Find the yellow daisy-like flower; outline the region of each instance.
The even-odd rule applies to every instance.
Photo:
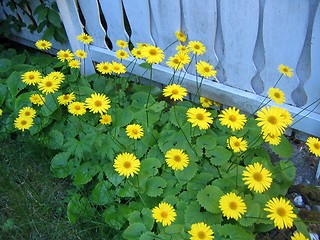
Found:
[[[3,112],[2,108],[1,110],[0,108],[0,116],[2,116]]]
[[[213,233],[214,235],[214,233],[211,228],[207,224],[203,222],[198,222],[200,223],[195,223],[191,225],[191,230],[187,232],[191,235],[190,240],[210,240],[214,239]]]
[[[121,176],[123,175],[127,178],[130,176],[134,176],[134,174],[138,174],[138,173],[140,170],[140,163],[139,159],[136,158],[136,156],[130,153],[124,152],[126,153],[118,154],[115,160],[114,161],[113,167],[114,167],[116,172]]]
[[[128,46],[128,42],[127,42],[123,40],[117,40],[116,43],[116,45],[120,47],[121,48],[127,48]]]
[[[74,59],[74,54],[68,49],[66,50],[59,50],[57,53],[57,58],[60,59],[58,60],[62,62],[66,61],[68,62]]]
[[[29,107],[23,107],[23,108],[19,110],[19,114],[18,117],[26,117],[35,118],[36,114],[36,112],[33,108]]]
[[[276,103],[279,104],[283,104],[285,101],[285,96],[284,92],[283,92],[278,88],[270,88],[268,92],[268,97]]]
[[[129,56],[128,52],[122,49],[118,50],[115,52],[116,57],[119,59],[127,59]]]
[[[193,54],[197,55],[201,55],[205,53],[206,52],[206,48],[202,42],[198,41],[190,41],[188,45],[188,47]]]
[[[249,189],[259,193],[263,193],[265,191],[270,188],[272,181],[272,174],[258,162],[248,165],[245,169],[242,174],[243,178],[242,179]]]
[[[303,234],[296,231],[296,233],[295,231],[292,237],[291,235],[291,240],[309,240],[309,238],[305,237]]]
[[[182,69],[184,66],[181,62],[179,58],[175,56],[170,56],[167,62],[165,63],[169,66],[167,67],[174,69],[176,71]]]
[[[111,74],[112,72],[112,64],[108,62],[103,62],[96,65],[96,67],[97,71],[103,74]]]
[[[240,110],[235,108],[236,107],[230,107],[227,109],[225,109],[220,112],[222,113],[218,115],[221,125],[227,126],[227,127],[232,129],[232,131],[244,129],[243,128],[247,120],[245,115],[244,114],[240,114]]]
[[[157,64],[163,61],[164,57],[164,55],[163,50],[158,47],[154,46],[147,46],[141,49],[142,53],[142,54],[146,60],[149,64]]]
[[[296,217],[297,219],[297,215],[293,213],[293,208],[290,203],[290,201],[281,197],[279,198],[273,198],[267,202],[266,207],[263,209],[271,214],[268,214],[267,217],[273,221],[274,221],[274,225],[279,229],[290,228],[293,226],[293,222]]]
[[[213,122],[213,118],[211,117],[211,113],[206,111],[207,110],[199,107],[195,108],[189,108],[187,112],[188,120],[186,120],[192,124],[192,127],[197,126],[198,126],[200,130],[203,130],[208,129]]]
[[[265,107],[261,109],[261,110],[257,112],[257,116],[258,116],[256,120],[258,121],[257,125],[262,127],[262,132],[267,133],[265,134],[270,134],[279,136],[284,133],[285,129],[287,126],[282,115],[282,111],[277,107],[270,106],[272,107]]]
[[[175,220],[176,214],[175,210],[172,205],[169,204],[165,202],[162,202],[157,206],[152,209],[152,213],[153,213],[152,217],[158,222],[162,223],[163,226],[170,226]]]
[[[76,102],[78,101],[74,102],[73,102],[68,105],[68,112],[75,116],[78,116],[83,115],[87,112],[86,111],[85,103],[81,102]]]
[[[221,209],[223,216],[227,217],[227,219],[233,218],[233,219],[237,220],[242,217],[242,216],[246,211],[247,208],[246,205],[241,197],[232,192],[229,193],[221,197],[219,201],[219,208]]]
[[[83,33],[79,35],[78,34],[77,38],[79,41],[85,44],[91,44],[93,42],[93,38],[89,35],[85,33]]]
[[[320,140],[318,138],[312,137],[308,137],[306,144],[308,147],[310,152],[312,153],[317,157],[319,157],[320,155]]]
[[[33,125],[34,124],[33,119],[34,118],[21,116],[19,117],[17,117],[14,121],[14,127],[17,129],[22,131],[30,129]]]
[[[112,72],[117,74],[121,74],[126,73],[126,66],[121,63],[115,62],[113,61],[110,67],[111,67]]]
[[[280,73],[289,77],[292,77],[293,76],[293,72],[291,71],[294,69],[287,67],[289,66],[286,66],[282,64],[281,63],[278,67],[278,70]]]
[[[83,50],[76,50],[74,54],[76,56],[81,59],[83,59],[87,57],[87,53]]]
[[[204,61],[202,61],[200,60],[196,65],[196,69],[199,74],[200,74],[200,76],[207,78],[212,77],[216,77],[217,71],[213,69],[213,66],[208,63]]]
[[[175,57],[178,58],[181,63],[182,64],[184,65],[190,63],[191,60],[190,59],[189,55],[187,53],[183,52],[179,52],[175,54]]]
[[[45,97],[43,95],[39,94],[32,94],[29,99],[31,103],[32,103],[39,106],[42,105],[44,105],[45,101]]]
[[[283,119],[283,121],[286,125],[287,126],[291,125],[293,121],[293,119],[290,113],[287,109],[279,107],[274,106],[276,107],[275,108],[279,109],[280,114],[281,112],[281,116]]]
[[[265,133],[263,133],[263,137],[264,141],[272,145],[279,145],[281,141],[281,136],[271,134]]]
[[[187,54],[191,51],[189,47],[188,49],[188,46],[182,45],[178,45],[177,47],[176,45],[176,50],[179,52]]]
[[[142,126],[138,124],[131,124],[126,127],[126,133],[129,138],[138,139],[143,138],[141,137],[145,134],[144,133]]]
[[[101,115],[101,117],[99,121],[100,123],[106,125],[110,125],[112,122],[112,116],[107,114],[103,114],[105,115]]]
[[[210,108],[212,106],[213,102],[209,99],[204,97],[200,97],[200,101],[199,99],[201,105],[202,105],[203,108]]]
[[[54,92],[58,91],[58,90],[60,86],[60,82],[56,81],[56,79],[51,76],[45,76],[38,84],[38,89],[44,94],[54,93]]]
[[[97,93],[93,93],[90,98],[86,98],[85,103],[86,103],[86,107],[88,108],[90,112],[103,114],[107,112],[107,110],[111,107],[110,104],[110,99],[104,94]]]
[[[215,106],[220,108],[222,104],[216,101],[213,101],[213,103]]]
[[[80,61],[75,59],[73,60],[72,60],[68,62],[68,66],[71,68],[76,68],[76,69],[80,68]]]
[[[51,48],[52,44],[52,43],[46,40],[38,40],[35,44],[36,47],[41,50],[49,50]]]
[[[187,40],[187,36],[181,31],[177,31],[176,33],[175,31],[175,35],[177,39],[181,42],[185,42]]]
[[[35,71],[31,71],[25,72],[26,73],[22,74],[21,79],[22,77],[22,82],[23,82],[28,85],[35,85],[40,82],[42,78],[41,73],[37,70],[33,70]]]
[[[187,90],[179,85],[175,84],[170,84],[172,85],[167,85],[163,90],[163,94],[165,97],[169,97],[175,101],[179,100],[182,101],[183,101],[183,99],[187,94]]]
[[[137,43],[137,47],[140,49],[144,49],[142,48],[152,46],[151,44],[145,43]]]
[[[139,59],[143,59],[144,58],[142,52],[140,48],[134,48],[131,50],[131,54],[136,58]]]
[[[248,147],[247,142],[247,141],[242,138],[238,138],[234,136],[232,136],[228,138],[227,141],[228,148],[229,148],[234,151],[233,152],[237,153],[238,152],[242,152],[246,151]]]
[[[189,165],[189,156],[182,151],[184,150],[178,149],[172,149],[168,151],[167,151],[165,155],[166,162],[168,166],[172,168],[174,170],[182,170]]]
[[[55,72],[52,72],[48,74],[47,73],[47,77],[49,77],[53,79],[57,82],[62,83],[65,79],[65,75],[61,72],[57,71],[53,71]]]
[[[68,94],[64,94],[57,97],[58,103],[61,105],[67,105],[73,102],[76,98],[75,94],[72,92]]]

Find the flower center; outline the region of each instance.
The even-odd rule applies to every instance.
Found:
[[[261,182],[263,178],[262,174],[259,172],[255,172],[253,175],[254,180],[258,181],[256,182]]]
[[[268,122],[272,124],[277,124],[277,118],[274,116],[269,116],[268,118]]]
[[[202,69],[206,72],[210,72],[210,68],[209,67],[205,67]]]
[[[206,237],[206,236],[205,232],[201,231],[199,231],[198,234],[198,238],[201,239],[205,239]]]
[[[179,93],[180,92],[176,89],[173,89],[172,92],[173,95],[175,95]]]
[[[274,97],[279,98],[281,98],[280,93],[276,92],[275,94],[274,92]]]
[[[80,110],[82,108],[78,105],[76,106],[75,107],[76,110]]]
[[[27,121],[26,120],[22,120],[21,123],[21,125],[26,125],[27,123]]]
[[[168,217],[168,213],[164,211],[161,212],[161,217],[163,218],[167,218]]]
[[[319,143],[315,143],[314,146],[314,148],[318,150],[319,148],[320,150],[320,144]]]
[[[125,163],[124,161],[123,167],[127,169],[129,169],[131,166],[131,162],[127,161]]]
[[[63,98],[64,100],[68,100],[69,98],[69,96],[68,95],[64,95]]]
[[[118,66],[114,66],[114,70],[116,70],[116,71],[120,69]]]
[[[287,67],[285,67],[281,70],[284,72],[288,72],[289,71]]]
[[[174,161],[179,162],[181,161],[181,157],[179,155],[175,155],[174,157]]]
[[[66,58],[70,57],[69,56],[69,54],[68,53],[64,53],[63,57]]]
[[[230,209],[232,210],[236,210],[238,206],[239,205],[235,202],[233,201],[232,200],[229,204]]]
[[[31,113],[28,111],[26,113],[25,111],[25,116],[30,116]]]
[[[45,86],[46,84],[46,87],[51,87],[53,85],[51,81],[47,81],[49,82],[46,82]]]
[[[34,75],[29,75],[29,79],[31,80],[35,78]]]
[[[196,118],[199,120],[204,120],[204,115],[202,113],[198,113],[197,115],[196,113]]]
[[[229,118],[230,121],[235,122],[237,119],[238,118],[234,115],[230,115]]]
[[[102,102],[100,100],[96,100],[98,101],[95,101],[95,106],[97,107],[101,107],[102,106]]]
[[[47,44],[43,42],[41,45],[43,47],[47,46],[45,45]]]
[[[175,58],[173,60],[174,65],[175,64],[179,64],[179,59]]]
[[[237,141],[235,142],[234,143],[235,148],[236,147],[240,147],[240,143],[241,142]]]
[[[87,36],[83,36],[83,40],[88,40],[88,37]]]
[[[286,214],[286,209],[282,208],[284,207],[279,207],[277,210],[277,214],[282,217],[284,217]]]
[[[133,129],[132,132],[133,134],[137,134],[138,132],[138,130],[137,129]]]
[[[197,43],[195,46],[194,44],[194,49],[198,49],[196,50],[200,49],[200,47]]]
[[[104,70],[108,70],[108,66],[106,65],[104,65],[103,68]]]
[[[150,49],[149,52],[149,54],[154,56],[157,55],[157,51],[154,49]]]

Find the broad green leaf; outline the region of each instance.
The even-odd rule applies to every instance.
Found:
[[[148,107],[148,109],[154,112],[160,112],[165,108],[166,104],[166,102],[162,101],[158,102],[156,102]]]
[[[6,86],[2,84],[0,84],[0,106],[1,106],[6,98],[6,95],[8,90]]]
[[[212,214],[212,213],[201,210],[201,209],[200,205],[196,202],[190,202],[192,203],[188,204],[184,214],[184,223],[188,225],[191,225],[198,222],[204,222],[208,224],[209,225],[216,224],[220,224],[222,220],[222,216],[221,213],[217,214]]]
[[[98,205],[110,204],[114,202],[115,198],[114,193],[114,191],[110,189],[111,185],[109,182],[110,181],[102,181],[104,182],[99,182],[94,188],[92,192],[92,202]]]
[[[12,66],[13,65],[25,63],[26,58],[26,54],[21,54],[17,55],[12,58],[11,59]],[[34,66],[30,65],[28,66],[30,66],[34,68]]]
[[[27,92],[28,93],[23,93],[18,96],[15,101],[15,108],[17,111],[24,107],[28,107],[27,106],[31,107],[31,103],[29,99],[31,95],[31,93]]]
[[[10,93],[13,98],[15,98],[19,92],[25,88],[27,86],[21,80],[21,75],[17,72],[12,72],[10,76],[8,77],[7,82],[7,86]]]
[[[169,111],[169,121],[177,127],[179,127],[185,123],[187,122],[187,117],[186,113],[188,109],[187,107],[183,106],[173,106]]]
[[[64,135],[59,131],[54,129],[49,132],[48,137],[47,145],[52,149],[60,149],[62,146],[64,142]]]
[[[51,9],[49,9],[48,12],[48,19],[50,22],[51,23],[56,27],[60,27],[61,25],[61,20],[59,15],[55,10]]]
[[[143,233],[147,230],[145,225],[141,223],[132,223],[134,224],[130,224],[123,233],[123,238],[129,240],[134,240],[139,239],[142,234]]]
[[[197,196],[197,200],[201,206],[205,208],[208,211],[212,213],[219,213],[221,212],[219,208],[219,200],[224,193],[221,190],[221,189],[215,186],[210,185],[210,186],[205,187],[204,189],[198,192]]]
[[[220,235],[224,237],[223,239],[230,238],[230,239],[241,240],[245,240],[243,239],[250,240],[255,240],[254,236],[250,233],[249,233],[243,228],[237,225],[227,224],[223,225],[222,225],[218,231]]]
[[[111,227],[117,230],[118,230],[127,222],[127,218],[122,215],[121,212],[122,211],[116,210],[116,209],[114,205],[109,205],[105,210],[102,215],[104,222],[108,224]]]
[[[198,170],[198,165],[194,162],[190,161],[188,166],[182,170],[176,171],[175,170],[175,174],[179,182],[184,183],[188,183],[196,174]]]
[[[99,169],[95,166],[91,166],[93,165],[89,162],[86,162],[77,168],[77,169],[74,176],[74,184],[77,185],[83,185],[91,181],[93,177],[97,174]]]
[[[7,59],[0,59],[0,73],[6,72],[10,70],[11,68],[11,60]]]
[[[75,194],[71,199],[67,207],[67,215],[70,223],[73,224],[80,218],[90,219],[94,214],[94,210],[90,205],[89,201],[84,197],[80,198],[82,197],[78,194]]]
[[[147,105],[147,101],[148,103],[148,107],[155,103],[154,97],[150,94],[145,92],[136,92],[131,96],[132,102],[132,107],[136,108],[137,109],[145,109]]]
[[[231,158],[232,154],[232,152],[223,147],[219,146],[218,146],[211,152],[213,156],[213,157],[210,158],[210,162],[214,165],[219,166],[225,163]]]
[[[245,195],[244,200],[245,203],[247,207],[247,210],[245,214],[239,219],[239,223],[243,226],[251,226],[259,220],[260,210],[260,204],[253,201],[251,196],[249,195]]]
[[[183,226],[179,224],[173,224],[169,226],[168,226],[165,228],[164,228],[163,232],[167,240],[168,239],[185,239],[186,235],[185,231]]]
[[[132,121],[134,116],[133,112],[132,112],[127,109],[116,108],[114,114],[112,114],[113,118],[113,124],[118,127],[123,127],[127,125]]]
[[[26,64],[14,64],[16,65],[12,65],[12,71],[22,72],[26,72],[29,71],[34,70],[34,66],[33,66]]]
[[[140,64],[139,65],[139,66],[145,69],[149,69],[148,70],[152,69],[152,64],[146,63],[148,62],[144,62]]]
[[[48,8],[46,7],[42,8],[39,10],[38,18],[38,21],[41,22],[45,20],[48,12]]]
[[[123,197],[135,197],[136,193],[135,195],[135,190],[132,186],[127,183],[122,187],[118,187],[118,196]]]
[[[41,108],[41,113],[45,116],[49,116],[55,112],[59,106],[56,99],[57,95],[55,92],[54,94],[52,94],[46,95],[45,100],[46,98],[45,103]]]
[[[146,231],[148,232],[144,232],[139,239],[140,240],[152,240],[156,239],[161,240],[165,240],[165,238],[157,235],[154,233],[150,231]]]
[[[282,135],[281,138],[281,142],[277,145],[271,145],[270,143],[270,147],[273,152],[277,154],[281,157],[283,158],[287,158],[291,157],[293,153],[293,149],[292,145],[284,135]]]
[[[109,181],[115,186],[117,186],[123,181],[124,177],[125,176],[121,176],[116,172],[115,171],[113,166],[112,163],[108,162],[110,163],[106,163],[103,169],[104,169],[104,171]]]
[[[158,176],[154,177],[150,177],[146,182],[146,194],[151,197],[155,197],[161,195],[163,192],[163,187],[164,189],[167,185],[167,184],[166,180]]]
[[[191,194],[196,196],[198,192],[207,186],[208,182],[209,182],[213,179],[213,175],[209,173],[202,172],[200,173],[195,175],[195,176],[192,181],[190,181],[187,185],[187,191]]]
[[[69,174],[68,162],[70,155],[71,154],[66,152],[62,152],[55,155],[51,161],[51,165],[50,169],[54,176],[60,178],[64,178],[68,176]]]
[[[144,208],[141,212],[137,211],[133,211],[129,216],[128,218],[129,222],[129,224],[137,223],[139,222],[144,224],[147,230],[152,230],[154,224],[154,220],[152,216],[152,212],[150,209]]]

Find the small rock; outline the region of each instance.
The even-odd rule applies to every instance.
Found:
[[[305,204],[304,203],[303,199],[301,195],[297,195],[299,196],[296,196],[293,200],[296,207],[304,207]]]
[[[309,233],[310,235],[310,239],[313,240],[319,240],[319,235],[316,233]]]
[[[320,205],[314,205],[310,208],[312,208],[312,210],[314,210],[318,212],[320,212]]]
[[[311,211],[311,207],[309,205],[305,205],[305,209],[309,211]]]

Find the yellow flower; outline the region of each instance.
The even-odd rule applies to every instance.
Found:
[[[112,72],[112,64],[108,62],[103,62],[96,65],[96,67],[97,71],[103,74],[111,74]]]
[[[75,116],[83,115],[87,112],[86,111],[85,103],[81,102],[73,102],[68,105],[68,112]]]
[[[61,72],[57,71],[53,71],[55,72],[52,72],[48,74],[47,73],[47,77],[49,77],[53,79],[57,82],[62,83],[64,81],[65,77],[65,75]]]
[[[296,233],[295,231],[292,237],[291,235],[291,240],[309,240],[309,238],[305,237],[303,234],[296,231]]]
[[[68,61],[68,62],[74,59],[74,54],[68,49],[66,50],[59,50],[57,53],[57,57],[61,62]]]
[[[167,62],[165,63],[169,66],[167,67],[174,69],[176,71],[182,69],[184,66],[181,62],[179,58],[175,56],[170,56]]]
[[[68,62],[68,66],[71,68],[76,68],[76,69],[80,68],[80,61],[78,60],[74,60],[76,59],[72,60]]]
[[[279,104],[283,104],[285,101],[285,94],[278,88],[270,88],[268,92],[268,97],[276,103]]]
[[[26,83],[28,85],[35,85],[40,82],[42,78],[41,73],[37,70],[33,70],[35,71],[31,71],[25,72],[26,73],[22,74],[21,79],[22,77],[22,82]]]
[[[104,94],[97,93],[93,93],[90,98],[86,98],[85,103],[86,103],[86,107],[88,108],[90,112],[103,114],[107,112],[107,110],[111,107],[110,104],[110,99]]]
[[[193,54],[197,55],[201,55],[205,53],[206,52],[206,48],[203,44],[202,42],[198,41],[190,41],[188,45],[188,47]]]
[[[176,38],[181,42],[185,42],[187,38],[187,36],[181,31],[177,31],[176,33],[175,31]]]
[[[272,177],[271,179],[272,174],[258,162],[248,165],[245,169],[242,174],[244,183],[247,185],[249,189],[259,193],[263,193],[265,191],[270,188],[272,181]]]
[[[242,138],[238,138],[234,136],[232,136],[228,138],[227,141],[228,148],[232,149],[235,153],[239,152],[243,152],[247,150],[248,147],[247,142],[247,141]]]
[[[110,125],[112,121],[112,116],[107,114],[103,114],[105,115],[101,115],[101,116],[100,120],[99,120],[101,124]]]
[[[236,107],[230,107],[227,109],[222,110],[221,114],[218,115],[221,125],[226,126],[232,129],[232,131],[239,130],[243,129],[244,126],[247,120],[246,121],[246,116],[243,114],[239,114],[240,110],[235,108]]]
[[[136,58],[139,59],[143,59],[144,58],[142,54],[142,52],[140,48],[134,48],[131,50],[131,54]]]
[[[279,136],[284,133],[285,129],[287,125],[284,120],[284,117],[282,116],[282,112],[278,107],[274,107],[273,106],[269,107],[265,107],[261,109],[261,110],[257,112],[257,116],[258,116],[256,120],[258,121],[257,125],[262,127],[262,132],[268,134],[276,135]]]
[[[293,213],[293,208],[290,203],[291,202],[281,197],[279,198],[273,198],[267,202],[266,207],[263,209],[271,214],[266,215],[268,218],[274,221],[274,225],[278,228],[281,229],[286,228],[290,228],[293,226],[293,222],[296,217],[297,219],[297,215]]]
[[[163,202],[158,205],[158,206],[153,208],[152,211],[153,215],[152,215],[154,219],[158,222],[162,223],[163,226],[170,226],[175,220],[176,214],[175,210],[172,205],[169,204],[165,202]]]
[[[221,197],[219,201],[219,207],[222,211],[223,216],[227,217],[227,219],[233,218],[233,219],[237,220],[242,217],[242,216],[246,211],[247,208],[242,198],[234,193],[232,192],[229,193]]]
[[[126,153],[118,154],[115,160],[114,161],[113,167],[114,167],[116,172],[121,176],[123,175],[127,178],[130,176],[134,176],[134,174],[138,174],[138,173],[140,170],[140,161],[133,154],[125,152]]]
[[[31,103],[38,105],[38,106],[43,105],[44,105],[45,101],[45,97],[43,95],[39,94],[32,94],[29,99]]]
[[[1,110],[0,108],[0,116],[2,116],[3,112],[2,108]]]
[[[166,162],[168,166],[172,168],[174,170],[182,170],[189,165],[189,156],[182,151],[184,150],[178,149],[172,149],[168,151],[167,151],[165,155]]]
[[[159,47],[153,46],[147,46],[141,49],[142,53],[142,54],[145,59],[146,57],[146,61],[150,64],[157,64],[163,61],[164,57],[164,53],[163,52]]]
[[[51,48],[52,44],[52,43],[46,40],[38,40],[35,44],[38,49],[43,50],[47,50]]]
[[[18,117],[26,117],[35,118],[36,114],[36,112],[33,108],[29,107],[22,107],[24,108],[20,109]]]
[[[116,45],[120,47],[121,48],[127,48],[128,46],[128,42],[127,42],[123,40],[117,40],[116,43]]]
[[[212,77],[216,77],[217,71],[213,69],[213,66],[208,63],[204,61],[202,61],[200,60],[196,65],[196,69],[199,74],[200,74],[200,76],[207,78]]]
[[[22,131],[30,129],[33,125],[34,124],[33,119],[34,118],[21,116],[19,117],[14,120],[14,124],[15,128]]]
[[[57,81],[54,77],[50,76],[45,76],[38,84],[38,89],[44,94],[54,93],[54,92],[58,91],[58,90],[60,86],[60,82]]]
[[[91,44],[93,42],[93,38],[89,35],[85,33],[83,33],[79,35],[78,34],[77,38],[79,41],[85,44]]]
[[[119,74],[126,73],[126,66],[121,63],[115,62],[113,61],[111,65],[111,69],[113,73]]]
[[[64,94],[57,97],[58,103],[61,105],[67,105],[73,102],[76,98],[74,93],[72,92],[68,94]]]
[[[87,53],[83,50],[76,50],[74,54],[76,56],[79,58],[83,59],[87,57]]]
[[[142,129],[141,125],[137,124],[131,124],[126,127],[126,133],[129,138],[138,139],[142,138],[143,134],[144,136],[143,127]]]
[[[287,109],[278,107],[274,107],[277,108],[278,108],[281,113],[281,117],[283,118],[283,121],[286,125],[287,126],[291,125],[293,121],[293,119],[290,113]]]
[[[142,48],[147,47],[151,46],[151,44],[145,43],[137,43],[137,47],[140,49],[144,49]]]
[[[208,129],[213,122],[213,118],[211,117],[211,113],[206,111],[207,110],[199,107],[195,108],[189,108],[187,112],[188,120],[186,120],[192,124],[192,127],[197,126],[198,126],[200,130],[203,130]]]
[[[319,157],[320,155],[320,140],[318,138],[312,137],[308,137],[306,144],[308,147],[310,152],[312,153],[317,157]]]
[[[126,50],[121,49],[119,51],[118,49],[115,53],[116,57],[119,59],[127,59],[129,56],[128,52],[124,51]]]
[[[210,108],[212,106],[213,102],[209,99],[204,97],[200,97],[200,100],[199,100],[203,108]]]
[[[188,46],[180,45],[179,44],[176,48],[177,51],[183,53],[187,54],[188,53],[191,51],[189,47],[188,49]]]
[[[218,102],[214,101],[213,104],[217,107],[221,107],[222,104]]]
[[[214,239],[213,233],[214,235],[214,233],[211,228],[207,224],[203,222],[199,222],[191,225],[191,230],[187,232],[191,235],[191,236],[190,240],[210,240]]]
[[[167,85],[163,90],[163,94],[165,97],[169,97],[175,101],[178,100],[182,101],[183,99],[187,94],[187,90],[179,85],[175,84],[170,84],[172,85]]]
[[[179,52],[175,54],[175,56],[178,60],[179,58],[180,63],[184,65],[190,63],[191,60],[190,59],[189,55],[187,53],[183,52]]]
[[[293,76],[293,72],[291,71],[294,69],[289,68],[289,67],[282,64],[281,63],[278,67],[278,69],[280,73],[289,77],[292,77]]]
[[[280,144],[281,140],[281,136],[271,134],[265,133],[263,133],[263,138],[265,142],[267,142],[272,145],[276,145]]]

